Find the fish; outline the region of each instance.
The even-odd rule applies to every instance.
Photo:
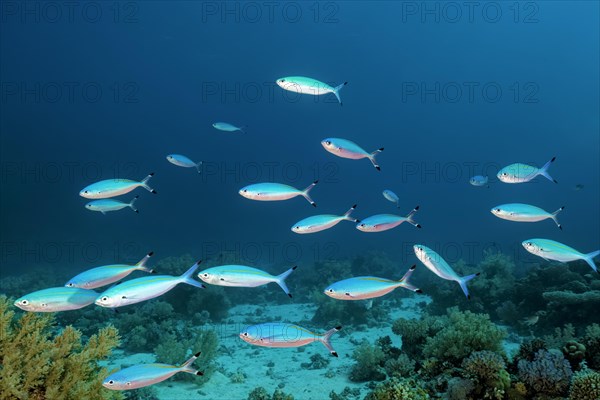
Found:
[[[14,303],[15,306],[25,311],[38,312],[54,312],[74,310],[85,307],[93,303],[99,294],[92,290],[79,288],[61,287],[54,287],[33,292],[19,298]]]
[[[240,127],[238,127],[226,122],[216,122],[211,125],[215,128],[215,129],[228,132],[234,132],[239,131],[243,133],[247,133],[245,131],[246,126]]]
[[[189,359],[179,366],[155,363],[151,364],[143,364],[135,365],[113,373],[104,379],[102,385],[106,388],[112,390],[127,390],[136,389],[152,385],[163,381],[180,372],[184,372],[199,376],[203,376],[202,372],[191,367],[191,365],[198,357],[202,353],[198,352]]]
[[[482,187],[480,186],[485,186],[489,188],[488,179],[488,178],[489,177],[485,176],[486,177],[479,175],[471,177],[469,181],[471,185]]]
[[[382,194],[385,198],[391,202],[395,203],[398,209],[400,207],[399,202],[399,197],[392,191],[388,189],[385,189]]]
[[[404,222],[408,222],[417,228],[421,228],[421,225],[415,222],[412,217],[416,214],[420,206],[416,206],[405,218],[394,214],[377,214],[364,219],[357,223],[356,228],[357,229],[363,232],[382,232],[396,227]]]
[[[533,315],[535,316],[531,316],[523,318],[522,321],[523,324],[528,326],[532,326],[536,324],[539,320],[539,316],[537,315]]]
[[[582,184],[577,184],[574,186],[574,190],[577,191],[583,190],[585,186]]]
[[[342,300],[365,300],[383,296],[389,293],[398,287],[402,287],[417,293],[422,293],[422,290],[409,283],[409,280],[417,265],[413,265],[399,281],[371,276],[363,276],[355,277],[336,282],[330,285],[324,290],[324,294],[335,299]]]
[[[65,285],[67,287],[73,287],[89,289],[93,289],[114,283],[124,278],[134,271],[138,270],[150,273],[154,273],[154,270],[147,267],[146,266],[147,261],[153,256],[153,252],[150,252],[137,263],[133,265],[121,264],[108,265],[96,267],[85,271],[77,275],[68,281]]]
[[[165,158],[171,163],[177,166],[188,168],[196,168],[198,173],[202,172],[201,168],[203,163],[202,161],[196,163],[187,157],[179,154],[170,154]]]
[[[502,219],[519,222],[536,222],[551,218],[556,224],[562,231],[562,225],[557,221],[557,216],[565,207],[563,206],[552,213],[549,213],[538,207],[526,204],[516,203],[509,204],[505,204],[497,206],[491,209],[492,214]]]
[[[139,213],[138,209],[134,205],[134,204],[140,196],[136,195],[129,203],[122,202],[117,200],[109,199],[101,199],[92,201],[86,204],[85,206],[88,210],[100,212],[104,215],[108,212],[120,210],[127,207],[131,208],[134,212]]]
[[[553,260],[561,262],[568,262],[578,260],[585,260],[595,272],[599,272],[593,260],[596,257],[600,255],[600,249],[587,254],[582,253],[566,245],[559,242],[547,239],[542,239],[536,238],[523,241],[522,246],[530,253],[538,256],[546,260],[546,261]]]
[[[291,228],[292,231],[299,234],[306,234],[319,232],[330,228],[345,220],[355,222],[355,223],[360,221],[350,216],[357,206],[353,205],[346,213],[340,216],[328,214],[318,215],[308,217],[294,224]]]
[[[498,179],[503,182],[512,184],[529,182],[530,181],[539,175],[543,176],[554,183],[559,183],[549,175],[548,170],[551,165],[556,159],[556,157],[554,157],[541,168],[539,168],[520,163],[515,163],[505,167],[500,170],[497,175]]]
[[[94,303],[102,307],[113,308],[120,307],[145,301],[159,296],[169,291],[179,284],[184,283],[200,288],[206,288],[201,283],[194,280],[192,276],[199,266],[200,262],[199,260],[181,276],[161,275],[132,279],[111,287],[99,295]]]
[[[370,153],[367,152],[355,143],[346,139],[336,138],[326,138],[320,142],[325,149],[325,150],[339,157],[344,158],[357,160],[359,159],[368,158],[377,170],[382,171],[376,160],[376,156],[385,149],[382,147]]]
[[[298,267],[296,265],[283,273],[276,276],[259,269],[247,266],[239,265],[224,265],[208,268],[198,273],[198,277],[207,284],[232,287],[258,287],[273,282],[277,283],[287,295],[291,298],[292,296],[285,282],[286,278]]]
[[[343,328],[338,326],[322,334],[316,334],[302,327],[293,324],[281,322],[275,323],[267,323],[256,325],[246,327],[240,334],[240,338],[250,344],[264,347],[283,348],[299,347],[315,342],[320,342],[329,350],[331,355],[338,357],[338,353],[335,351],[330,342],[331,336]]]
[[[287,200],[297,196],[303,196],[312,206],[316,207],[316,204],[309,195],[310,190],[314,188],[318,182],[317,180],[303,190],[300,190],[286,184],[274,183],[259,183],[246,186],[239,190],[240,195],[248,199],[260,201],[276,201]]]
[[[317,95],[322,95],[332,93],[335,95],[340,105],[343,105],[340,95],[340,91],[349,83],[345,82],[335,87],[333,87],[325,83],[315,79],[301,76],[290,76],[277,79],[276,84],[285,90],[302,94]]]
[[[438,276],[445,280],[455,281],[459,284],[468,300],[471,298],[467,286],[467,282],[480,275],[480,272],[462,277],[457,274],[445,260],[437,253],[428,247],[418,244],[412,246],[418,259],[430,270]]]
[[[127,179],[110,179],[97,182],[86,187],[79,192],[80,196],[91,199],[101,199],[114,197],[131,192],[138,187],[142,187],[154,194],[158,193],[148,185],[148,181],[155,175],[151,173],[140,182]]]

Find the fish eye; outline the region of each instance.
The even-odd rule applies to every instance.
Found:
[[[43,307],[47,307],[47,303],[41,303],[42,308]]]
[[[296,226],[295,229],[299,230],[300,228],[300,226]]]
[[[128,298],[125,296],[120,297],[123,299],[124,299]]]
[[[105,297],[102,297],[101,301],[105,301],[104,302],[108,301],[108,297],[107,296],[103,296]]]
[[[29,303],[28,300],[22,300],[21,303],[23,305],[27,305]]]
[[[249,335],[247,334],[249,333],[245,332],[242,334],[246,337]]]
[[[73,287],[73,283],[69,283],[68,282],[67,287]]]
[[[280,82],[283,82],[281,83],[285,82],[285,79],[281,79]]]
[[[332,293],[335,291],[332,289],[327,290],[330,292],[328,293]]]
[[[113,380],[109,380],[108,383],[109,385],[113,385],[114,383],[114,381]]]
[[[126,385],[129,386],[131,385],[131,382],[126,382]]]
[[[326,145],[331,145],[331,141],[326,141],[326,143],[325,141]]]
[[[362,227],[364,227],[367,226],[363,223],[359,225]]]

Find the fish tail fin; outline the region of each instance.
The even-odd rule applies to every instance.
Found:
[[[153,252],[149,252],[149,253],[136,264],[135,263],[136,269],[144,271],[149,273],[153,273],[155,271],[154,270],[147,267],[146,266],[147,261],[152,257],[154,253]]]
[[[376,161],[376,156],[384,150],[384,148],[382,147],[372,152],[368,157],[369,159],[372,163],[375,168],[379,171],[381,171],[381,169],[379,165]]]
[[[200,175],[202,173],[202,169],[203,161],[199,161],[201,162],[198,162],[195,166],[197,170],[197,171]]]
[[[343,219],[346,220],[354,222],[359,222],[359,220],[351,216],[352,212],[356,209],[357,205],[355,204],[343,215]]]
[[[276,282],[284,291],[291,299],[292,295],[289,290],[285,282],[285,280],[296,268],[297,270],[297,266],[294,266],[276,277]]]
[[[205,286],[201,283],[197,281],[192,278],[193,274],[198,268],[201,262],[202,261],[198,261],[192,266],[183,274],[180,277],[181,282],[184,283],[200,288],[205,288]]]
[[[315,181],[302,191],[302,196],[314,207],[316,207],[316,204],[309,195],[309,192],[317,185],[318,181],[319,180],[315,180]]]
[[[148,185],[149,180],[154,176],[154,172],[152,172],[144,178],[141,182],[141,186],[145,188],[147,190],[154,194],[158,193]]]
[[[324,333],[323,335],[319,337],[319,341],[321,341],[330,352],[332,356],[338,357],[338,353],[335,351],[330,342],[331,336],[342,329],[342,326],[338,326]]]
[[[554,157],[544,165],[540,170],[539,174],[545,177],[549,180],[555,183],[559,183],[549,175],[548,170],[552,163],[555,161],[556,157]]]
[[[344,82],[343,84],[339,85],[333,89],[333,92],[336,97],[341,105],[343,105],[340,95],[340,93],[341,89],[345,87],[348,83],[349,82]]]
[[[592,252],[585,255],[585,260],[595,272],[600,273],[597,268],[593,260],[596,257],[600,255],[600,250],[598,250],[593,252]]]
[[[413,217],[418,211],[420,206],[417,205],[406,217],[407,222],[418,228],[421,228],[422,226],[414,221],[413,218]]]
[[[557,216],[563,209],[564,211],[565,206],[563,206],[551,214],[551,217],[554,221],[557,224],[558,228],[562,230],[562,226],[558,221]]]
[[[201,353],[199,352],[195,354],[189,359],[182,364],[180,366],[181,371],[184,372],[199,376],[203,376],[203,372],[200,371],[190,367],[191,364],[199,357]]]
[[[130,202],[128,205],[134,212],[139,213],[138,209],[134,206],[134,203],[138,200],[139,196],[137,194]]]
[[[423,291],[410,283],[409,280],[413,273],[416,268],[416,265],[413,265],[404,275],[404,276],[399,280],[400,286],[417,293],[423,293]]]
[[[460,279],[458,282],[460,286],[468,300],[470,300],[470,296],[467,285],[466,286],[467,282],[476,277],[480,275],[480,273],[476,273],[459,278]]]

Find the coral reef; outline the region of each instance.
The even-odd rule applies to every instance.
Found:
[[[269,395],[267,391],[262,387],[258,387],[253,390],[250,393],[247,400],[292,400],[294,399],[292,395],[286,394],[279,389],[279,388],[274,391],[273,395]]]
[[[419,385],[415,380],[409,379],[398,379],[394,378],[377,385],[375,389],[366,396],[364,400],[427,400],[431,398],[424,388]]]
[[[353,352],[353,357],[356,362],[353,366],[350,372],[350,380],[358,382],[377,380],[382,380],[386,377],[384,368],[383,367],[385,360],[385,355],[380,347],[370,345],[366,340]]]
[[[215,330],[190,330],[183,337],[178,337],[174,335],[170,335],[164,338],[163,342],[157,346],[154,350],[157,362],[176,365],[180,363],[190,355],[195,352],[200,352],[199,365],[199,369],[203,372],[203,376],[197,376],[189,374],[179,374],[174,377],[175,380],[182,380],[191,381],[200,386],[207,382],[215,371],[214,359],[217,353],[218,343],[218,338]]]
[[[596,324],[591,324],[586,328],[584,338],[583,336],[582,342],[586,348],[586,360],[589,367],[600,371],[600,325]]]
[[[317,369],[321,369],[326,368],[329,364],[331,359],[323,357],[321,354],[318,353],[314,354],[310,357],[310,363],[302,363],[301,366],[302,368],[312,370]]]
[[[526,385],[532,391],[553,396],[559,396],[564,394],[568,388],[572,373],[569,362],[565,359],[561,353],[552,352],[544,350],[538,350],[533,361],[520,360],[518,364],[519,377]]]
[[[600,373],[588,370],[584,370],[576,373],[573,377],[569,395],[569,400],[596,400],[600,399]]]
[[[492,323],[487,315],[483,314],[475,314],[468,311],[462,313],[456,309],[450,309],[448,312],[449,323],[432,337],[427,338],[426,342],[423,348],[423,354],[427,357],[433,357],[459,365],[463,358],[476,351],[487,350],[498,353],[502,353],[502,341],[506,335],[505,330],[498,327]]]
[[[18,317],[9,309],[13,306],[6,296],[0,296],[0,371],[0,398],[5,399],[122,399],[121,393],[104,390],[101,383],[108,374],[107,370],[100,367],[96,361],[107,358],[120,341],[117,330],[110,325],[102,329],[83,345],[80,331],[68,326],[58,333],[52,326],[53,316],[45,314],[26,313]]]
[[[569,362],[571,366],[574,371],[578,371],[581,367],[581,365],[585,357],[586,349],[584,345],[574,340],[570,340],[562,347],[562,351],[564,356]]]
[[[342,391],[342,392],[338,394],[334,392],[335,391],[330,392],[329,396],[331,400],[345,400],[349,399],[358,398],[360,395],[360,390],[357,388],[352,389],[349,387],[345,387]]]
[[[392,331],[401,337],[402,341],[402,351],[414,358],[420,356],[421,354],[427,338],[433,336],[442,329],[446,322],[447,318],[445,317],[437,318],[426,317],[419,320],[413,319],[404,319],[402,318],[395,321],[392,326]]]

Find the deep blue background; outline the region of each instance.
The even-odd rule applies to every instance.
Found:
[[[66,15],[54,22],[41,10],[15,15],[3,8],[0,36],[2,96],[0,197],[1,273],[18,272],[33,265],[79,269],[104,262],[135,261],[151,249],[160,257],[190,253],[197,257],[209,257],[230,249],[265,266],[297,261],[309,265],[316,259],[360,254],[370,249],[385,251],[400,264],[417,262],[410,247],[415,243],[427,243],[452,261],[476,262],[491,244],[523,260],[530,260],[519,243],[534,236],[558,240],[586,253],[598,249],[600,242],[599,8],[597,2],[522,2],[517,17],[511,3],[494,3],[485,15],[479,5],[470,21],[466,7],[459,18],[441,3],[427,3],[440,14],[423,14],[421,2],[382,2],[278,3],[271,18],[262,3],[229,4],[230,13],[219,15],[223,2],[156,2],[117,3],[119,15],[116,21],[114,3],[98,3],[103,14],[96,23],[75,10],[72,23]],[[380,193],[385,188],[394,190],[401,198],[400,215],[419,203],[421,210],[415,218],[424,228],[418,231],[408,224],[381,234],[363,234],[347,222],[321,234],[300,236],[289,231],[293,223],[316,212],[342,213],[358,202],[357,217],[397,210]],[[150,182],[159,195],[139,189],[122,200],[139,193],[139,216],[127,210],[104,215],[87,211],[77,192],[93,181],[115,177],[142,179],[149,171],[157,174]],[[528,184],[510,185],[494,182],[489,189],[472,187],[467,182],[472,172],[494,175],[500,167],[517,161],[542,165],[553,156],[558,156],[550,171],[558,186],[541,177]],[[319,207],[315,210],[302,198],[273,203],[251,202],[236,193],[245,184],[268,180],[272,164],[273,180],[304,188],[318,176],[321,181],[312,194]],[[564,233],[550,221],[524,225],[496,219],[488,209],[506,202],[527,202],[551,211],[567,205],[560,217]],[[341,93],[345,105],[340,108],[332,94],[316,98],[284,92],[273,84],[278,77],[302,74],[334,84],[350,82]],[[379,174],[367,160],[353,161],[334,157],[322,148],[319,141],[330,136],[351,139],[370,151],[383,146]],[[176,152],[206,163],[205,175],[168,164],[165,155]],[[210,126],[217,120],[248,126],[247,134],[220,133]],[[481,93],[484,85],[499,87],[503,91],[495,103]],[[440,99],[421,90],[434,89],[438,81]],[[466,84],[476,85],[471,102]],[[103,91],[97,101],[90,101],[98,87]],[[464,91],[454,103],[457,85]],[[63,88],[57,98],[53,84]],[[498,7],[503,14],[492,23]],[[263,14],[254,20],[257,5]],[[75,86],[72,100],[67,85]]]

